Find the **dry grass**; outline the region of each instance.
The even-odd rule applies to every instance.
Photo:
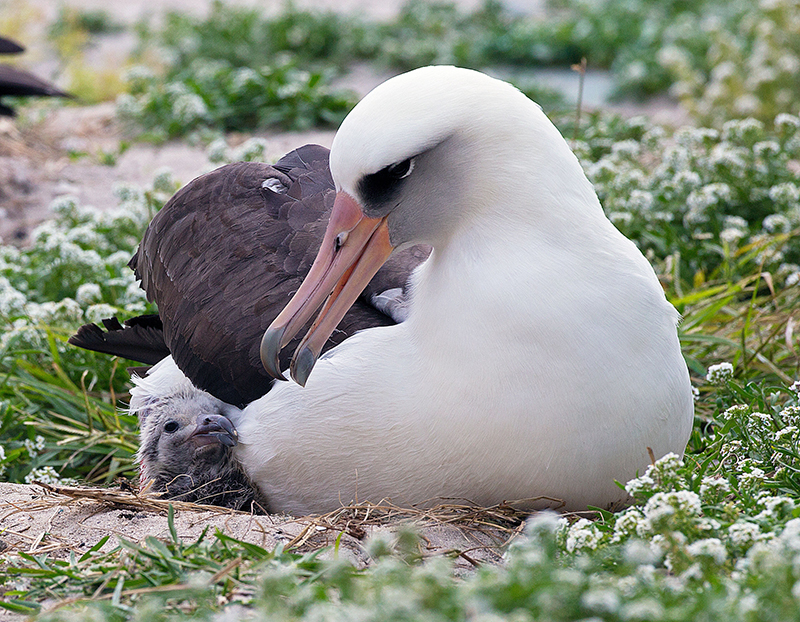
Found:
[[[522,532],[525,519],[531,512],[519,509],[522,501],[507,502],[488,507],[481,507],[462,499],[437,499],[423,507],[401,507],[386,499],[376,503],[363,502],[344,506],[325,514],[292,518],[280,516],[258,516],[233,509],[167,499],[145,487],[141,492],[126,484],[119,488],[56,486],[36,481],[44,494],[21,503],[7,501],[0,504],[4,520],[16,513],[49,513],[43,525],[40,520],[33,536],[7,529],[3,533],[26,543],[26,553],[39,554],[76,549],[76,542],[70,541],[53,528],[53,518],[65,508],[81,511],[81,516],[92,516],[113,509],[164,515],[172,508],[177,512],[205,513],[211,516],[250,516],[254,521],[251,529],[265,534],[272,529],[260,520],[273,521],[276,531],[288,523],[302,526],[294,531],[291,538],[282,542],[284,550],[305,551],[315,550],[330,545],[332,539],[344,534],[361,542],[377,528],[410,528],[421,535],[420,556],[425,557],[442,555],[461,558],[475,567],[487,562],[499,563],[506,546]],[[540,500],[556,504],[557,499],[524,500],[525,507]],[[445,542],[458,539],[459,545],[442,547],[443,537]]]

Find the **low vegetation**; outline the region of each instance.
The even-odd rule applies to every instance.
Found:
[[[585,57],[592,68],[610,69],[618,96],[646,96],[671,91],[699,121],[718,128],[728,119],[750,117],[769,124],[782,112],[796,113],[800,90],[796,78],[800,65],[800,0],[776,0],[768,2],[706,0],[695,2],[549,0],[547,17],[515,13],[496,0],[488,0],[471,12],[451,3],[410,0],[393,20],[373,21],[354,15],[297,9],[290,4],[277,16],[263,17],[257,10],[232,7],[216,1],[206,19],[171,13],[161,27],[140,26],[140,59],[151,69],[134,71],[129,96],[121,100],[120,113],[156,136],[179,136],[200,126],[226,130],[249,130],[272,125],[301,129],[313,123],[336,124],[354,102],[353,95],[332,88],[333,78],[356,62],[367,62],[395,70],[445,63],[481,69],[502,67],[517,69],[513,74],[530,88],[533,81],[518,77],[534,67],[567,67]],[[551,110],[562,102],[538,85],[533,97]]]
[[[44,593],[65,598],[94,595],[98,599],[80,614],[71,608],[46,619],[123,618],[148,615],[211,616],[225,601],[243,603],[282,619],[362,614],[382,619],[418,619],[430,615],[457,620],[471,612],[523,619],[683,619],[702,611],[727,620],[736,612],[758,612],[769,602],[775,618],[748,613],[748,619],[785,619],[800,612],[792,587],[800,578],[788,552],[800,532],[800,480],[798,364],[793,316],[798,302],[798,189],[790,168],[800,157],[800,118],[785,114],[768,126],[752,119],[727,123],[722,129],[686,128],[673,133],[643,120],[596,116],[586,120],[574,144],[611,217],[648,255],[662,276],[669,297],[683,313],[682,342],[698,390],[697,421],[685,460],[667,456],[627,486],[639,503],[624,512],[573,521],[540,516],[528,526],[529,537],[511,548],[505,569],[483,569],[465,580],[454,578],[445,560],[420,564],[415,546],[373,543],[376,565],[362,572],[343,562],[324,562],[314,556],[265,551],[210,534],[201,543],[122,543],[112,552],[62,560],[24,555],[0,570],[7,608],[35,611]],[[0,249],[0,313],[9,326],[0,343],[0,403],[4,477],[15,480],[111,482],[118,475],[134,475],[130,457],[136,445],[135,420],[116,409],[125,390],[124,364],[66,346],[65,339],[80,324],[113,314],[128,316],[148,308],[126,264],[146,223],[177,186],[166,171],[147,189],[118,187],[119,210],[100,213],[63,198],[55,205],[56,218],[35,230],[31,247]],[[219,144],[209,146],[214,160],[258,158],[264,144],[256,138],[232,153]],[[217,571],[235,561],[237,572],[217,576]],[[573,118],[564,117],[561,130],[571,135]],[[147,597],[140,591],[145,585],[159,588]]]
[[[682,314],[681,342],[697,394],[695,427],[684,459],[669,454],[625,486],[637,503],[616,514],[599,511],[583,517],[535,516],[507,553],[505,565],[456,577],[447,558],[423,561],[417,537],[409,531],[365,543],[374,563],[362,571],[343,560],[258,547],[210,532],[196,542],[146,540],[59,559],[46,555],[0,555],[0,608],[36,615],[45,601],[63,604],[37,620],[215,619],[219,612],[268,620],[320,619],[409,620],[787,620],[800,618],[800,363],[796,327],[800,293],[800,119],[797,115],[800,0],[672,2],[551,0],[549,20],[518,14],[490,2],[470,13],[445,4],[409,3],[397,18],[384,22],[287,8],[273,17],[216,3],[207,19],[170,14],[162,27],[139,26],[141,67],[130,70],[119,113],[152,138],[273,126],[302,127],[337,123],[355,100],[331,85],[354,62],[372,62],[400,70],[436,61],[483,67],[569,64],[586,56],[591,66],[611,69],[620,93],[662,93],[671,88],[702,124],[678,130],[597,113],[576,122],[574,113],[561,114],[556,103],[546,108],[572,144],[612,221],[641,248],[656,268],[669,298]],[[166,171],[147,188],[118,187],[119,209],[100,213],[67,198],[57,201],[54,220],[38,227],[28,248],[0,246],[0,450],[0,475],[9,481],[108,483],[135,475],[136,421],[121,409],[127,388],[126,363],[66,346],[66,338],[79,324],[116,314],[124,318],[150,309],[126,265],[149,219],[177,188]],[[255,138],[230,151],[219,137],[207,146],[212,161],[263,158],[263,142]],[[99,31],[114,25],[95,16]]]

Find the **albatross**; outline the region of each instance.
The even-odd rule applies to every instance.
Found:
[[[266,393],[274,382],[262,365],[258,353],[261,336],[306,276],[322,239],[335,195],[328,164],[328,148],[306,144],[283,157],[274,166],[246,161],[227,165],[194,179],[173,196],[152,220],[130,264],[149,298],[158,302],[159,314],[130,318],[122,325],[115,317],[81,327],[68,342],[83,348],[124,357],[153,367],[131,367],[133,385],[128,410],[139,417],[140,439],[136,460],[140,468],[140,484],[170,498],[264,512],[265,501],[243,472],[231,451],[237,435],[227,416]],[[377,273],[326,343],[329,349],[360,329],[402,321],[409,275],[428,255],[431,249],[418,245],[394,255]]]
[[[224,413],[237,434],[233,455],[270,510],[294,513],[325,512],[353,500],[391,499],[398,504],[421,504],[444,497],[467,499],[482,506],[518,499],[531,508],[553,505],[568,511],[591,506],[614,508],[627,501],[618,485],[645,469],[653,456],[684,452],[692,426],[693,402],[688,372],[681,354],[676,328],[679,316],[667,300],[653,270],[640,251],[609,222],[575,155],[539,106],[509,84],[471,70],[436,65],[391,78],[368,94],[344,120],[333,141],[329,166],[336,192],[327,227],[308,275],[262,337],[260,356],[268,373],[278,379],[263,396]],[[434,250],[410,275],[402,321],[361,330],[322,354],[335,327],[387,259],[419,243]],[[168,358],[147,376],[151,384],[174,382],[189,369]],[[228,435],[220,419],[198,427],[200,436]],[[214,339],[207,332],[195,331],[190,340]],[[258,269],[280,273],[282,266],[268,263]],[[186,277],[177,270],[170,275],[176,282]]]

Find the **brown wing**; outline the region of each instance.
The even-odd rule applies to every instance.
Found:
[[[14,41],[0,36],[0,54],[17,54],[23,52],[25,48],[21,45]]]
[[[45,96],[71,97],[70,95],[60,90],[50,83],[37,77],[29,72],[17,69],[8,65],[0,64],[0,96],[8,95],[21,96],[28,96],[32,95]]]
[[[146,315],[127,319],[123,326],[116,317],[102,320],[105,331],[96,324],[85,324],[67,341],[71,344],[86,349],[118,356],[150,365],[155,364],[170,354],[169,350],[164,340],[162,323],[158,315]]]
[[[177,364],[194,384],[230,404],[245,404],[265,394],[273,382],[260,363],[259,348],[264,331],[290,299],[309,270],[321,242],[335,196],[328,166],[328,149],[309,144],[287,155],[274,166],[256,163],[233,163],[200,177],[181,189],[153,219],[131,264],[149,299],[158,305],[166,344]],[[395,323],[362,298],[354,305],[328,343],[326,349],[362,328]],[[404,286],[412,269],[421,262],[418,252],[406,252],[393,259],[377,277],[383,289]],[[281,363],[286,367],[297,341],[285,349]]]
[[[72,96],[58,89],[53,85],[28,72],[17,69],[8,65],[0,65],[0,98],[4,96],[37,96],[68,97]],[[14,117],[14,109],[0,103],[0,114]]]

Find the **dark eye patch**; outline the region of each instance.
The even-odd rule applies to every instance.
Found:
[[[410,175],[414,167],[414,158],[409,158],[385,167],[377,172],[362,177],[358,184],[358,192],[364,203],[369,206],[377,207],[393,200],[399,193],[404,180]]]
[[[165,425],[164,427],[164,431],[168,433],[172,433],[176,432],[179,428],[180,426],[178,422],[174,421],[168,421]]]

